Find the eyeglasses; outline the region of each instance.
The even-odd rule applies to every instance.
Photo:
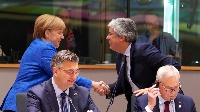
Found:
[[[169,88],[165,87],[162,83],[162,86],[168,94],[169,93],[170,93],[174,91],[179,91],[179,86],[173,88]]]
[[[71,75],[77,74],[76,75],[80,73],[80,69],[75,70],[75,71],[71,69],[67,70],[64,70],[60,68],[58,68],[66,73],[66,74]]]

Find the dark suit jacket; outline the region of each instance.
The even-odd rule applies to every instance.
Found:
[[[174,99],[175,105],[175,111],[178,112],[196,112],[196,109],[195,104],[192,98],[181,94],[178,94],[176,98]],[[144,95],[143,95],[137,98],[134,106],[134,112],[140,112],[145,111],[145,108],[148,104],[148,95],[146,94]],[[155,106],[153,110],[153,112],[160,112],[159,105],[159,100],[157,97],[157,101]],[[181,107],[178,106],[181,105]]]
[[[46,112],[59,112],[59,108],[57,100],[55,91],[52,84],[52,79],[48,79],[50,80],[43,82],[43,83],[36,86],[29,90],[27,96],[28,94],[28,104],[27,106],[28,112],[39,112],[37,111]],[[73,106],[74,105],[77,111],[78,112],[87,112],[87,110],[92,110],[95,112],[99,112],[98,108],[97,108],[92,99],[90,96],[90,93],[87,88],[82,87],[75,84],[74,85],[74,86],[70,88],[69,89],[69,97],[72,99],[73,105],[70,103],[70,112],[75,112],[75,110]]]
[[[164,54],[160,53],[160,51],[154,46],[147,43],[133,42],[131,46],[130,54],[131,58],[130,57],[131,70],[130,72],[131,78],[134,84],[140,89],[150,87],[154,82],[156,78],[156,74],[158,69],[162,66],[167,65],[171,65],[175,66],[179,71],[180,69],[180,65],[172,58],[171,58]],[[116,96],[118,95],[125,94],[126,98],[128,102],[127,108],[127,112],[130,112],[131,110],[131,96],[133,93],[131,87],[129,83],[126,79],[126,74],[124,71],[124,67],[121,69],[121,63],[123,55],[124,54],[117,54],[116,61],[116,69],[117,67],[118,78],[117,82],[118,84],[116,90]],[[111,90],[111,95],[115,84],[115,83],[109,85]]]

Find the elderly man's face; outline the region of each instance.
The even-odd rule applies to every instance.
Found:
[[[161,83],[159,83],[159,87],[162,98],[163,98],[168,101],[171,99],[169,98],[174,99],[175,99],[179,91],[179,78],[177,77],[163,77],[163,81],[162,79]]]

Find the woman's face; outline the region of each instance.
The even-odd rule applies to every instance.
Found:
[[[60,45],[61,38],[62,39],[64,39],[63,33],[63,29],[52,29],[50,30],[46,30],[45,33],[45,39],[43,40],[50,42],[52,42],[57,49]]]

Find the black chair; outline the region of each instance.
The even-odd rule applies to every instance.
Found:
[[[27,97],[27,93],[18,93],[16,96],[16,100],[17,112],[27,112],[27,102],[28,98]]]

